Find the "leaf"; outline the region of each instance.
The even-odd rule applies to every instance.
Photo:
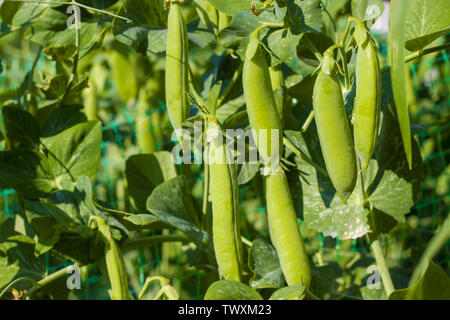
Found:
[[[206,103],[206,106],[209,112],[213,115],[215,114],[217,106],[217,102],[221,91],[222,85],[222,81],[219,81],[214,84],[209,92]]]
[[[376,19],[381,16],[385,8],[383,2],[380,0],[351,0],[351,6],[352,16],[362,21],[371,21]]]
[[[327,36],[321,33],[310,32],[302,33],[300,40],[297,47],[297,55],[301,60],[307,64],[315,67],[319,65],[320,61],[317,58],[311,51],[307,43],[311,42],[318,51],[322,54],[332,45],[333,45],[333,41]]]
[[[171,152],[163,151],[150,154],[145,154],[133,155],[127,159],[125,172],[127,180],[128,191],[135,207],[140,210],[146,211],[146,205],[147,199],[150,195],[155,187],[177,175]]]
[[[236,281],[230,280],[221,280],[217,281],[210,285],[204,297],[204,300],[263,300],[259,293],[250,287],[242,283]]]
[[[0,257],[0,290],[4,287],[14,279],[18,273],[20,269],[20,267],[16,264],[18,263],[10,264],[8,266],[7,260],[6,258]]]
[[[286,0],[287,7],[287,11],[285,19],[287,23],[292,29],[294,34],[296,34],[307,31],[311,31],[320,32],[322,25],[322,17],[320,5],[321,0]]]
[[[6,106],[2,108],[3,121],[5,128],[5,132],[11,149],[33,149],[39,144],[40,130],[39,124],[35,118],[28,112],[18,107]]]
[[[254,289],[273,288],[280,288],[285,284],[284,278],[275,248],[261,238],[259,238],[254,240],[249,254],[249,266],[253,274],[252,278],[250,279],[249,283]]]
[[[147,210],[159,217],[160,219],[178,229],[200,246],[207,246],[210,237],[206,232],[200,229],[196,210],[195,209],[192,200],[189,187],[184,176],[178,176],[163,183],[156,187],[148,198],[146,206]]]
[[[267,39],[269,48],[275,56],[280,62],[291,63],[295,57],[298,43],[299,43],[300,35],[293,35],[289,29],[281,29],[270,32]]]
[[[307,103],[312,103],[312,99],[314,84],[315,84],[316,76],[311,76],[311,74],[309,74],[298,83],[288,89],[288,94],[292,97],[296,98],[299,101]]]
[[[405,46],[409,51],[417,51],[422,49],[436,39],[450,31],[450,12],[447,0],[437,0],[433,1],[419,0],[411,0],[409,9],[406,12]]]
[[[3,21],[7,24],[11,24],[14,16],[19,10],[22,6],[22,2],[5,2],[1,4],[0,11],[0,16]]]
[[[81,105],[72,105],[70,106],[62,106],[55,109],[49,116],[45,122],[42,132],[42,137],[48,137],[56,135],[76,125],[87,121],[86,115],[82,112],[83,106]]]
[[[54,179],[48,174],[50,170],[47,159],[40,153],[36,151],[18,151],[6,151],[0,152],[0,180],[9,187],[14,189],[28,199],[36,199],[53,190],[56,186]]]
[[[250,11],[251,5],[252,0],[208,0],[208,2],[212,4],[216,9],[230,16],[235,16],[238,12],[243,11]]]
[[[66,182],[70,183],[77,180],[81,175],[85,175],[90,178],[94,178],[98,169],[101,153],[102,129],[100,121],[91,121],[78,124],[56,135],[40,139],[46,148],[48,166],[49,168],[47,178],[52,180],[59,188]]]
[[[395,104],[400,125],[404,149],[408,162],[409,168],[412,168],[412,149],[409,113],[407,101],[406,78],[406,68],[404,47],[405,43],[406,21],[407,13],[409,10],[409,5],[411,1],[405,0],[391,0],[390,19],[390,30],[388,39],[389,53],[389,58],[391,66],[391,73],[392,87],[394,95]]]
[[[254,164],[246,162],[241,166],[238,177],[238,184],[241,185],[247,184],[249,182],[258,174],[260,165],[259,164],[259,163]]]
[[[450,300],[450,280],[446,273],[436,264],[434,262],[430,262],[425,272],[418,281],[412,286],[406,289],[396,290],[389,295],[389,300]]]
[[[151,28],[156,28],[165,27],[167,23],[167,12],[164,8],[162,1],[156,0],[125,0],[121,9],[117,14],[120,16],[125,17],[132,20],[132,25],[137,25],[142,27]],[[127,23],[121,19],[117,19],[116,24]]]
[[[302,285],[292,285],[294,286],[290,286],[279,289],[272,294],[269,299],[270,300],[303,300],[305,297],[305,287]]]

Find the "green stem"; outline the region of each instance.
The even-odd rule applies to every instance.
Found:
[[[89,6],[75,1],[67,1],[59,2],[55,3],[54,1],[49,1],[29,0],[5,0],[5,2],[18,2],[29,3],[42,4],[63,5],[74,5],[90,10],[104,14],[112,16],[116,18],[122,19],[128,22],[129,23],[133,22],[133,20],[120,16],[110,12],[92,7]]]
[[[202,222],[204,229],[207,225],[208,211],[209,193],[210,183],[209,171],[209,167],[207,163],[205,161],[204,168],[204,182],[203,199],[202,210],[203,218],[203,222]],[[206,150],[205,154],[209,155],[208,154],[208,148],[206,145]]]
[[[68,271],[69,270],[73,268],[73,265],[70,265],[51,274],[39,281],[31,288],[25,293],[25,296],[30,296],[37,291],[42,288],[57,280],[58,280],[67,275]]]
[[[440,51],[446,49],[450,47],[450,43],[446,43],[446,44],[429,48],[424,50],[419,50],[405,57],[405,63],[407,63],[422,57],[428,54]],[[382,73],[383,74],[390,72],[390,66],[383,68]]]
[[[145,237],[134,239],[128,240],[121,246],[122,250],[126,250],[131,249],[138,247],[147,247],[156,244],[164,242],[190,242],[189,238],[183,235],[179,235],[171,234],[169,235],[161,235]]]
[[[246,245],[251,248],[253,244],[251,241],[242,236],[241,235],[241,239],[242,243]]]
[[[75,18],[75,40],[76,52],[74,58],[71,75],[70,75],[66,90],[64,95],[62,101],[64,101],[68,94],[75,80],[77,72],[78,66],[79,57],[80,49],[80,36],[81,22],[81,18],[79,12],[76,10],[74,10]],[[72,1],[70,4],[75,5],[76,2]]]
[[[23,277],[16,279],[8,284],[0,294],[0,300],[4,294],[16,284],[22,281],[28,281],[33,283],[34,284],[38,283],[33,279],[28,277]]]
[[[234,72],[233,76],[230,82],[217,102],[217,109],[222,105],[224,101],[227,97],[231,91],[242,72],[243,68],[243,64],[241,64],[238,69]]]
[[[311,111],[308,116],[303,125],[301,129],[302,132],[306,132],[312,122],[312,121],[314,118],[314,113],[315,112]]]
[[[414,270],[413,274],[410,281],[410,286],[414,284],[417,280],[418,281],[427,264],[434,258],[450,237],[450,216],[447,217],[443,224],[441,228],[428,244],[417,266]]]
[[[206,104],[204,100],[201,95],[197,89],[194,84],[194,79],[191,67],[189,65],[189,86],[196,101],[198,105],[199,105],[205,108]]]
[[[313,53],[318,60],[321,61],[322,59],[323,58],[321,53],[320,52],[312,42],[313,41],[310,41],[306,35],[303,38],[304,41],[309,50]]]
[[[290,141],[285,137],[283,137],[283,142],[285,146],[289,149],[296,155],[314,167],[318,173],[325,177],[329,177],[327,172],[318,165],[313,161],[299,149]]]
[[[387,265],[381,245],[379,240],[377,239],[371,243],[371,249],[376,261],[383,283],[386,293],[388,297],[395,289]]]

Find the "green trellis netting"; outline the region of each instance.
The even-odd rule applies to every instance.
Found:
[[[394,252],[398,244],[407,241],[414,252],[414,244],[426,243],[432,236],[437,227],[449,213],[450,205],[450,122],[444,122],[419,131],[415,136],[420,144],[426,176],[422,184],[422,195],[419,203],[412,208],[410,217],[414,217],[407,225],[398,227],[391,235],[383,237],[384,245]],[[126,194],[126,179],[124,178],[125,162],[129,155],[125,151],[128,146],[135,143],[134,115],[125,105],[120,112],[114,115],[103,127],[102,158],[95,188],[97,198],[108,207],[117,209],[132,210],[130,201]],[[423,57],[420,64],[410,64],[411,79],[414,96],[420,103],[410,102],[413,122],[419,123],[435,122],[440,119],[448,119],[450,108],[450,61],[446,52],[442,51],[435,55]],[[162,274],[170,279],[178,290],[187,290],[196,294],[191,299],[201,299],[203,290],[200,271],[190,272],[180,267],[186,258],[173,244],[163,244],[124,252],[130,277],[130,286],[136,290],[140,289],[148,275]],[[335,259],[345,259],[347,253],[361,252],[368,249],[364,241],[331,239],[316,233],[310,235],[308,230],[306,241],[309,251],[332,252]],[[101,274],[99,264],[82,268],[82,289],[77,291],[76,296],[87,299],[108,299],[107,284]],[[32,61],[24,59],[8,59],[3,67],[8,71],[0,74],[0,87],[16,88],[25,75],[32,67]],[[18,208],[15,190],[2,188],[0,200],[0,214],[13,215]],[[241,212],[248,219],[265,221],[265,209],[258,200],[253,207],[255,212]],[[448,243],[439,256],[438,262],[446,271],[449,267],[450,247]],[[251,184],[240,187],[240,201],[255,197],[256,192]],[[47,265],[50,272],[70,264],[47,255]],[[37,64],[37,70],[52,70],[54,66],[42,57]],[[200,169],[189,181],[193,188],[204,178]],[[386,62],[387,50],[386,45],[381,41],[380,54]],[[244,236],[250,240],[257,235],[246,232],[244,223]],[[151,111],[165,110],[164,103],[159,101],[159,106]],[[172,142],[159,141],[159,150]],[[403,259],[402,252],[398,249],[397,261]],[[110,83],[108,90],[115,90],[114,83]],[[432,97],[439,96],[438,103]]]

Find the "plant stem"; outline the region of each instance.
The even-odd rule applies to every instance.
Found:
[[[63,97],[62,101],[64,101],[68,94],[75,80],[78,67],[79,56],[80,50],[80,39],[81,19],[80,12],[76,10],[74,10],[75,18],[75,40],[76,52],[74,58],[71,75],[70,76],[65,93]],[[72,4],[75,5],[76,1],[72,1]]]
[[[390,275],[389,272],[381,245],[379,240],[377,239],[371,243],[371,249],[374,256],[381,276],[386,293],[388,297],[395,289]]]
[[[446,49],[450,47],[450,43],[446,43],[446,44],[429,48],[424,50],[419,50],[405,57],[405,63],[407,63],[417,59],[425,55],[439,51]],[[390,72],[390,66],[383,68],[382,73],[383,74]]]
[[[414,284],[420,277],[429,261],[431,261],[445,244],[450,237],[450,216],[447,217],[443,224],[441,228],[428,244],[417,266],[414,270],[413,274],[410,280],[410,286]]]
[[[208,212],[209,192],[210,179],[209,174],[209,167],[207,163],[208,162],[205,162],[204,167],[204,182],[203,199],[202,210],[203,218],[202,220],[203,228],[206,228],[207,224]],[[208,148],[209,147],[205,146],[205,152],[208,156]]]
[[[303,125],[301,129],[302,132],[306,132],[312,122],[312,121],[314,118],[314,113],[315,112],[311,111],[308,116]]]
[[[141,247],[149,246],[160,243],[165,242],[190,242],[189,238],[183,235],[179,235],[172,234],[168,235],[161,235],[145,237],[129,240],[124,243],[121,247],[124,250],[132,249],[138,247],[143,246]]]
[[[243,69],[243,64],[240,64],[239,68],[235,71],[231,80],[230,81],[230,82],[217,102],[217,110],[222,105],[224,101],[227,97],[236,82],[241,74]]]
[[[194,80],[192,70],[190,66],[189,67],[189,84],[190,90],[191,90],[195,100],[196,100],[197,104],[202,105],[200,106],[205,107],[206,103],[197,89],[194,84]]]
[[[285,137],[283,137],[283,144],[289,149],[296,155],[314,167],[318,173],[319,173],[325,177],[329,177],[327,172],[318,165],[300,150],[290,141]]]
[[[43,287],[44,287],[53,282],[67,275],[69,269],[73,268],[73,265],[70,265],[51,274],[39,281],[31,288],[25,293],[25,296],[30,296],[37,291]]]
[[[33,283],[34,284],[38,283],[33,279],[28,277],[22,277],[17,279],[16,279],[8,284],[0,293],[0,300],[4,294],[16,284],[19,282],[24,281],[28,281]]]
[[[313,43],[309,40],[307,36],[305,35],[302,39],[304,40],[306,45],[310,51],[314,54],[316,58],[320,61],[322,60],[322,54],[320,52]]]

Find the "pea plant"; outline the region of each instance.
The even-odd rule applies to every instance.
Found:
[[[431,55],[448,54],[450,17],[447,0],[183,0],[109,0],[77,1],[3,0],[0,7],[0,74],[4,79],[19,78],[16,88],[0,83],[1,123],[0,180],[2,191],[14,190],[16,204],[12,215],[0,215],[0,297],[4,299],[65,299],[87,284],[86,278],[98,268],[111,299],[193,299],[192,278],[197,276],[198,298],[214,300],[391,299],[450,299],[450,281],[443,265],[436,262],[450,236],[450,220],[445,212],[434,234],[419,238],[422,247],[413,256],[407,244],[396,245],[393,259],[383,242],[408,227],[415,214],[411,208],[419,202],[424,174],[422,151],[417,139],[419,134],[448,121],[448,113],[437,119],[421,121],[409,114],[422,107],[411,89],[409,67]],[[156,251],[162,254],[159,262],[138,275],[135,268],[142,256],[154,257]],[[11,60],[25,57],[30,63],[23,75],[13,74]],[[323,245],[332,242],[360,247],[346,255]],[[384,35],[372,31],[389,14],[389,31]],[[112,133],[130,136],[110,145]],[[49,262],[64,265],[56,271],[49,268]],[[387,54],[381,55],[381,44],[387,44]],[[116,125],[122,121],[132,124],[126,128]]]

